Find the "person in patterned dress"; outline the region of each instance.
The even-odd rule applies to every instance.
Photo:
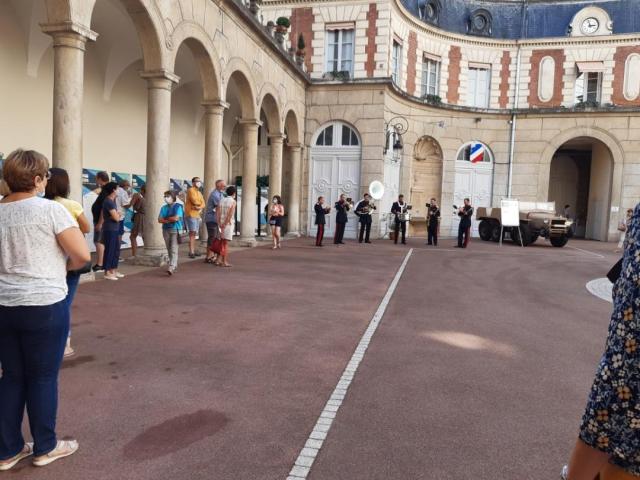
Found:
[[[580,428],[579,438],[573,452],[569,466],[564,468],[562,478],[569,480],[585,480],[630,479],[640,477],[640,203],[635,209],[628,225],[621,276],[613,286],[614,306],[609,327],[605,351],[599,363]]]

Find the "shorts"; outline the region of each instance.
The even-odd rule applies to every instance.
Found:
[[[134,236],[143,235],[144,229],[144,213],[135,213],[133,217],[133,225],[131,231],[131,235]]]
[[[278,216],[276,217],[271,217],[270,222],[269,222],[272,227],[282,227],[282,217]]]
[[[124,220],[119,221],[118,236],[123,236],[125,231]]]
[[[94,225],[93,240],[94,244],[98,243],[102,243],[102,239],[101,230],[96,230]]]
[[[199,230],[201,219],[197,217],[186,217],[186,222],[187,228],[190,233],[193,232],[197,233]]]

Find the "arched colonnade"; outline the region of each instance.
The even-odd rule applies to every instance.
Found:
[[[239,128],[242,152],[243,198],[252,200],[257,194],[257,182],[244,180],[257,177],[258,165],[258,132],[260,127],[267,129],[270,148],[269,161],[270,195],[281,194],[284,186],[288,204],[288,232],[298,232],[301,194],[302,129],[301,122],[304,105],[281,84],[276,88],[264,74],[256,74],[255,59],[242,57],[241,50],[214,40],[220,29],[218,22],[230,22],[221,18],[212,20],[216,15],[221,16],[219,7],[209,0],[200,0],[189,4],[196,5],[189,19],[184,13],[186,6],[179,5],[182,17],[176,18],[176,9],[152,0],[118,0],[134,24],[142,52],[143,70],[140,74],[147,87],[146,199],[145,238],[143,262],[156,263],[164,257],[165,249],[161,229],[155,218],[170,180],[169,176],[172,92],[181,80],[175,73],[177,53],[183,45],[189,49],[197,66],[201,83],[204,130],[204,182],[207,193],[213,188],[216,179],[222,178],[223,132],[225,120],[234,122]],[[78,201],[81,197],[83,158],[83,136],[82,125],[84,90],[84,65],[87,42],[99,41],[99,35],[90,28],[96,0],[41,0],[46,4],[47,22],[42,25],[42,31],[52,37],[54,54],[52,162],[69,171],[73,197]],[[241,241],[252,245],[257,227],[258,215],[256,201],[241,202]],[[285,153],[290,163],[288,182],[283,186],[283,159]],[[233,101],[238,103],[233,110],[237,118],[225,118]],[[286,67],[278,65],[281,69],[280,77],[286,76]],[[300,98],[304,98],[304,85],[299,85],[303,92]],[[262,52],[262,58],[273,54]],[[228,51],[222,52],[217,49],[226,47]],[[195,10],[197,6],[202,7],[198,14]]]

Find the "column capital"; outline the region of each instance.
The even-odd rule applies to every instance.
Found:
[[[288,143],[287,145],[290,149],[295,150],[302,150],[303,146],[303,144],[299,143]]]
[[[250,118],[248,119],[239,119],[239,124],[244,126],[247,125],[254,125],[258,127],[263,126],[263,122],[258,119],[254,118]]]
[[[282,146],[286,137],[287,136],[281,133],[276,133],[274,134],[268,134],[268,137],[271,143],[271,145],[278,145]]]
[[[144,71],[140,72],[141,78],[147,80],[148,88],[164,89],[171,90],[174,84],[176,84],[180,81],[180,77],[169,71],[164,69],[149,71]]]
[[[205,111],[205,113],[210,114],[221,115],[224,111],[230,107],[229,103],[219,100],[214,100],[212,101],[205,101],[201,103]]]
[[[84,51],[87,41],[95,41],[99,37],[97,33],[84,26],[77,23],[68,21],[54,24],[40,24],[43,33],[50,35],[53,39],[53,46],[57,47],[61,46],[66,47],[77,48]]]

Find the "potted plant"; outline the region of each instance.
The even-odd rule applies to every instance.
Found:
[[[442,103],[442,99],[439,95],[431,94],[427,94],[422,97],[425,102],[429,104],[438,105]]]
[[[276,21],[276,31],[285,34],[290,26],[290,22],[289,18],[285,17],[278,17]]]

